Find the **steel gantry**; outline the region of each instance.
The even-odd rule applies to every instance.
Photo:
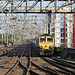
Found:
[[[0,13],[4,12],[5,13],[45,13],[49,12],[54,13],[60,13],[64,12],[68,13],[75,12],[75,5],[74,7],[75,3],[75,0],[0,0]],[[65,7],[69,7],[69,9],[65,9]]]

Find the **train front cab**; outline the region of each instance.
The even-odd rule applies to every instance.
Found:
[[[52,53],[53,53],[54,49],[54,38],[49,36],[43,36],[39,37],[39,50],[42,55],[45,54],[43,55],[48,55]]]

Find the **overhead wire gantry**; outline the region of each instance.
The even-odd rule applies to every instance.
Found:
[[[75,0],[0,0],[0,13],[3,13],[1,12],[6,13],[44,13],[48,12],[55,13],[66,13],[64,12],[68,13],[72,13],[75,12],[75,6],[74,8],[75,2]],[[70,10],[68,10],[63,7],[67,7],[68,5],[69,9]],[[58,3],[61,2],[63,3]],[[47,2],[49,3],[46,3]]]

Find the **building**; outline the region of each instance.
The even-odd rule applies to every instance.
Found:
[[[57,13],[55,14],[51,14],[51,21],[50,30],[50,34],[54,36],[55,38],[55,46],[58,47],[62,45],[60,44],[67,44],[67,47],[72,47],[73,45],[73,48],[75,43],[74,42],[74,34],[75,36],[74,32],[74,28],[75,24],[74,26],[75,18],[74,20],[75,17],[73,13],[72,14],[68,13],[70,14],[66,13]]]

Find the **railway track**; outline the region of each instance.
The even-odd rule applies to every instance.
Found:
[[[30,69],[31,63],[31,57],[22,57],[20,61],[20,63],[21,63],[24,68],[25,66],[26,72],[24,75],[39,75],[39,74],[35,72]],[[24,63],[24,61],[25,61],[25,62]]]
[[[39,75],[70,75],[72,73],[68,72],[67,72],[54,65],[53,65],[50,63],[49,63],[42,58],[38,57],[39,58],[32,58],[31,66],[31,70],[37,73],[38,71]],[[38,62],[39,62],[39,63],[38,64]]]
[[[22,75],[38,75],[38,74],[30,70],[31,58],[31,56],[30,45],[26,45],[28,46],[24,47],[24,49],[21,54],[21,56],[19,56],[19,58],[14,65],[5,75],[13,75],[11,74],[17,75],[15,74]],[[26,66],[23,65],[21,61],[22,61],[22,57],[26,55],[24,54],[27,53],[29,54],[25,56],[27,56],[26,59],[27,63]],[[26,51],[27,49],[28,51],[29,52]],[[23,60],[24,60],[24,59],[23,58]]]
[[[24,54],[26,50],[26,47],[23,48],[23,50],[21,49],[24,45],[22,47],[20,46],[19,51],[20,53],[19,53],[20,55],[19,55],[19,59],[16,61],[15,65],[5,75],[10,75],[13,74],[13,71],[14,71],[14,75],[16,75],[17,72],[15,72],[15,69],[16,69],[16,71],[18,70],[21,70],[21,74],[23,70],[23,74],[24,74],[29,71],[26,71],[26,68],[20,63],[20,60]],[[12,56],[15,51],[10,54],[9,56]],[[18,50],[16,50],[18,52]],[[16,54],[18,55],[17,53]],[[19,67],[17,68],[17,67]],[[22,69],[22,70],[21,70]],[[25,70],[25,71],[24,71]],[[25,72],[25,73],[24,72]],[[20,74],[20,73],[19,74]]]
[[[16,75],[17,72],[15,72],[15,69],[16,69],[16,71],[21,70],[21,72],[20,73],[18,72],[18,75],[22,73],[22,74],[28,75],[30,73],[30,74],[35,75],[36,74],[37,75],[38,74],[30,70],[30,63],[32,63],[30,62],[31,61],[30,59],[31,59],[31,51],[30,51],[30,44],[28,43],[28,44],[24,44],[19,46],[19,47],[17,47],[9,52],[5,53],[1,55],[1,60],[0,60],[0,72],[2,70],[2,73],[0,73],[1,75],[10,75],[14,73]],[[26,67],[22,65],[21,60],[20,59],[22,58],[22,56],[27,56],[27,60],[28,60],[27,66]],[[10,64],[10,65],[7,65],[7,62],[8,62],[8,64]],[[17,57],[17,59],[15,60],[14,58],[16,58]],[[14,63],[11,63],[9,62],[10,61]],[[10,66],[11,65],[13,64],[13,66]],[[5,65],[7,65],[7,67]],[[4,70],[4,73],[3,70]],[[14,60],[13,59],[14,59]],[[10,66],[10,67],[9,67]],[[7,70],[7,71],[6,71]],[[6,73],[5,73],[6,72]]]
[[[26,43],[28,44],[23,44],[13,50],[8,53],[6,53],[6,54],[2,56],[2,59],[6,59],[3,61],[5,62],[1,64],[0,62],[1,65],[0,66],[0,70],[2,69],[7,72],[4,74],[0,74],[3,75],[75,75],[74,68],[75,68],[74,64],[75,66],[75,63],[69,62],[62,59],[58,59],[53,57],[51,58],[52,57],[48,58],[50,57],[35,57],[36,55],[40,56],[39,55],[37,52],[38,50],[37,51],[35,50],[36,52],[34,52],[33,47],[31,44],[32,43]],[[8,62],[10,61],[14,63],[12,63]],[[8,57],[7,58],[7,59],[4,58]],[[1,63],[2,60],[0,60]],[[33,53],[37,53],[36,54],[35,54]],[[6,64],[8,63],[9,65]],[[32,55],[33,54],[35,55]],[[10,66],[11,65],[13,66]]]
[[[0,57],[0,73],[1,75],[5,75],[6,72],[11,68],[13,68],[13,66],[16,62],[17,64],[17,62],[23,54],[21,53],[25,53],[23,51],[24,51],[25,45],[24,43],[24,45],[20,45],[20,46],[15,48],[9,52],[8,52],[4,54]],[[22,51],[21,49],[23,47],[24,47]],[[20,50],[20,51],[19,52],[19,50]],[[18,55],[18,53],[19,53],[19,54]],[[15,54],[15,55],[14,56],[14,54]],[[3,70],[4,70],[4,71],[3,72]]]
[[[31,70],[35,71],[37,74],[37,70],[38,71],[40,75],[44,75],[42,74],[47,75],[45,74],[51,75],[49,74],[54,75],[75,75],[75,63],[70,62],[63,60],[64,61],[54,58],[44,57],[36,57],[38,58],[33,58],[32,63],[31,61],[32,65]],[[39,60],[37,59],[39,58]],[[36,48],[35,49],[36,51]],[[35,66],[35,67],[34,68],[34,66]],[[48,73],[48,71],[49,71],[49,72]]]
[[[75,66],[75,61],[69,60],[60,59],[53,57],[51,58],[54,59],[55,59],[62,62],[67,62],[65,63],[71,64]]]
[[[38,68],[39,72],[40,75],[44,74],[47,75],[45,74],[50,75],[58,75],[58,73],[54,71],[47,69],[42,66],[36,65],[35,63],[31,62],[31,64],[37,68]]]
[[[47,62],[50,64],[51,64],[63,70],[63,71],[68,72],[69,74],[71,74],[71,75],[75,75],[75,69],[74,68],[73,65],[71,65],[65,62],[63,63],[58,61],[56,61],[50,58],[45,58],[45,57],[42,58]],[[64,64],[65,63],[65,64]]]
[[[65,61],[64,59],[58,59],[54,57],[52,57],[52,59],[58,62],[59,62],[60,65],[62,65],[75,69],[75,63]]]
[[[25,51],[25,49],[22,53],[22,54],[19,59],[18,61],[17,59],[17,62],[15,64],[5,75],[10,75],[14,73],[14,75],[16,75],[17,72],[14,71],[19,68],[22,68],[20,69],[21,71],[19,72],[22,72],[22,70],[21,69],[23,69],[24,70],[25,69],[20,62],[20,60],[23,55]],[[18,74],[19,74],[19,73],[18,72]],[[24,74],[25,73],[23,73],[23,74]]]
[[[20,45],[24,43],[14,43],[14,45],[13,46],[3,47],[0,48],[0,56],[1,56],[6,53],[10,51],[12,50],[10,49],[12,49],[19,46]]]
[[[8,62],[12,60],[14,56],[19,56],[17,58],[20,56],[22,55],[20,55],[22,51],[21,52],[19,51],[21,46],[19,47],[17,47],[6,53],[1,56],[2,60],[0,60],[0,65],[6,62]]]
[[[5,48],[8,49],[6,53],[3,54],[0,56],[0,73],[1,75],[5,75],[5,73],[14,65],[18,58],[17,56],[14,57],[14,56],[13,57],[9,57],[9,55],[11,55],[12,52],[12,49],[14,51],[14,48],[13,47],[10,47],[10,48]],[[17,44],[15,48],[17,48],[18,45]],[[12,48],[13,48],[13,49]],[[10,50],[11,49],[11,50]],[[16,50],[15,50],[16,51]],[[4,70],[4,71],[3,71]]]

